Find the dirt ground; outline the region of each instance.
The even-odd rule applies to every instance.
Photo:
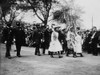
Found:
[[[4,57],[5,55],[5,48],[4,44],[1,44],[0,46],[1,62],[0,60],[1,64],[0,75],[100,75],[100,56],[92,56],[94,55],[83,53],[84,57],[81,57],[73,58],[72,55],[68,57],[66,57],[64,53],[63,58],[58,58],[56,55],[55,58],[52,58],[48,55],[36,56],[34,54],[34,48],[30,47],[32,48],[26,47],[22,47],[22,49],[21,53],[22,57],[18,58],[17,56],[16,58],[16,51],[15,53],[13,48],[11,51],[11,53],[12,59],[8,59]]]

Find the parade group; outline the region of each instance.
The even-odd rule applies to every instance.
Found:
[[[11,53],[10,55],[11,47],[15,42],[16,48],[16,56],[21,57],[21,47],[24,46],[31,47],[35,48],[35,52],[34,54],[38,56],[45,55],[47,50],[48,52],[48,56],[49,54],[51,58],[54,58],[57,54],[59,58],[62,58],[64,53],[66,56],[70,56],[71,55],[75,58],[79,56],[82,57],[84,57],[83,52],[86,53],[92,54],[96,56],[98,56],[100,53],[100,31],[98,31],[96,27],[94,27],[90,30],[88,30],[84,31],[84,32],[77,28],[76,27],[76,32],[74,28],[70,26],[66,31],[66,29],[62,29],[58,26],[54,24],[52,24],[50,28],[47,24],[47,26],[41,26],[38,24],[33,26],[32,29],[23,28],[20,22],[16,22],[16,27],[12,27],[12,25],[9,21],[9,24],[8,22],[5,28],[4,26],[2,33],[3,37],[2,38],[2,42],[5,43],[6,47],[6,50],[5,57],[11,59]],[[40,51],[41,50],[43,51]]]

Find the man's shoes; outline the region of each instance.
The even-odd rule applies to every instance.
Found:
[[[23,57],[21,55],[17,55],[17,57]]]
[[[62,50],[61,54],[65,53],[63,52]]]
[[[14,50],[14,52],[17,52],[17,50]]]
[[[45,55],[45,53],[42,54]]]
[[[6,57],[9,59],[11,59],[11,56],[8,56],[10,57]]]
[[[62,58],[64,56],[59,56],[59,58]]]
[[[5,56],[6,58],[11,59],[11,56]]]
[[[82,55],[81,53],[81,57],[85,57]]]
[[[72,57],[76,58],[78,56],[75,55]]]
[[[48,55],[50,55],[50,52],[48,50]]]
[[[5,55],[5,58],[11,59],[11,56],[9,56]]]
[[[38,56],[41,56],[39,53]]]
[[[66,54],[66,56],[69,56],[69,54]]]
[[[54,58],[53,55],[50,55],[51,58]]]

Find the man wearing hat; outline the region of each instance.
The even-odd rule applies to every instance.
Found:
[[[11,45],[13,41],[13,28],[11,27],[11,23],[10,22],[6,24],[8,25],[4,28],[2,35],[3,33],[3,40],[6,45],[6,52],[5,57],[9,58],[10,60],[11,56],[10,54],[11,46]]]
[[[96,56],[97,56],[99,52],[98,53],[99,50],[98,49],[99,45],[98,47],[100,39],[100,32],[99,30],[98,32],[96,27],[93,27],[92,31],[93,30],[92,38],[91,36],[91,42],[92,54]]]
[[[49,48],[50,41],[51,39],[51,35],[52,31],[49,31],[51,30],[47,27],[45,28],[44,29],[44,30],[42,34],[43,38],[42,36],[43,39],[42,44],[43,50],[43,54],[45,54],[45,50]]]
[[[37,28],[34,33],[33,37],[33,41],[35,45],[35,55],[41,56],[40,53],[40,49],[42,36],[41,29],[38,25]]]
[[[15,41],[17,53],[18,58],[19,57],[21,57],[20,53],[21,49],[21,46],[25,44],[25,33],[21,26],[20,27],[20,23],[18,22],[16,23],[17,27],[16,26],[14,33],[15,31],[14,35],[15,37]]]

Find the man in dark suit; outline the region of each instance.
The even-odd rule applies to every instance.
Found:
[[[9,58],[10,60],[11,56],[10,54],[11,46],[12,42],[13,44],[13,27],[12,29],[11,24],[10,21],[4,29],[3,32],[3,38],[4,42],[6,45],[6,52],[5,57]]]
[[[85,38],[84,47],[85,51],[88,51],[86,52],[90,54],[91,52],[92,54],[91,43],[91,38],[93,34],[93,32],[89,32],[91,33],[88,33],[87,37]]]
[[[98,40],[97,47],[98,53],[100,56],[100,31],[98,31],[99,33]]]
[[[92,40],[92,44],[91,42],[92,49],[93,51],[92,50],[93,55],[97,56],[98,54],[98,50],[97,46],[99,42],[100,31],[97,31],[97,29],[95,27],[94,32],[91,38]]]
[[[93,51],[95,47],[93,47],[97,45],[96,44],[95,42],[95,45],[94,45],[93,40],[94,37],[97,31],[97,28],[95,26],[91,29],[93,30],[88,34],[88,36],[85,41],[85,45],[88,53],[95,53]]]
[[[34,33],[33,38],[33,42],[35,45],[35,55],[42,56],[40,54],[40,50],[39,49],[41,45],[41,36],[42,38],[40,27],[38,26],[36,31]]]
[[[43,50],[43,54],[45,54],[45,49],[48,49],[49,47],[49,46],[51,39],[51,33],[52,33],[48,27],[48,25],[46,29],[45,27],[43,34],[42,33],[43,39],[42,43],[43,41],[42,46]]]
[[[25,33],[21,26],[19,22],[16,23],[17,26],[14,31],[15,33],[14,32],[15,37],[15,41],[17,52],[17,56],[20,57],[21,57],[20,53],[21,49],[21,46],[25,44]]]
[[[89,45],[90,39],[89,41],[90,37],[88,36],[90,32],[88,29],[85,33],[85,37],[82,47],[83,45],[83,50],[84,52],[88,52],[89,54],[88,49],[89,51]]]

